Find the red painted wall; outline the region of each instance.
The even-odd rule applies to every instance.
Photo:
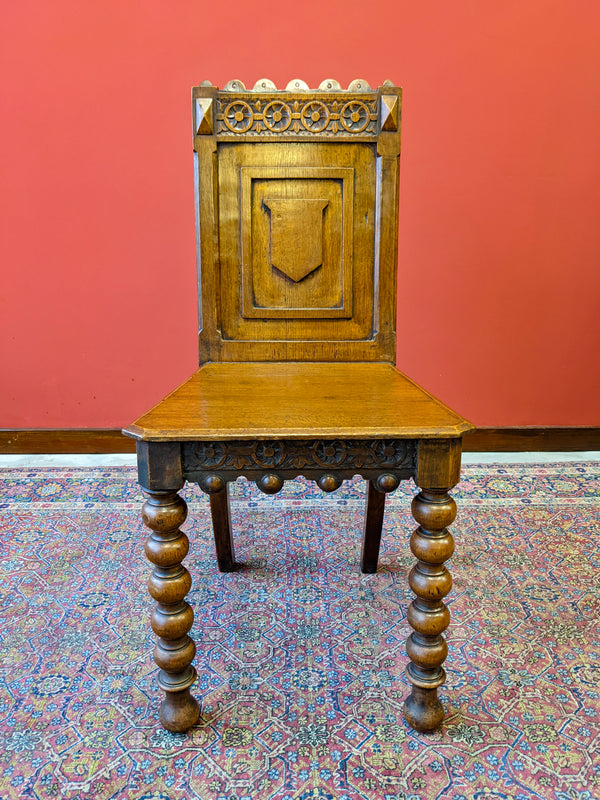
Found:
[[[600,5],[594,0],[431,0],[315,1],[232,0],[222,5],[186,0],[107,0],[101,4],[72,0],[22,0],[2,5],[1,237],[3,282],[0,312],[3,387],[0,396],[0,427],[113,427],[128,423],[193,370],[196,364],[196,318],[190,87],[206,78],[219,85],[236,76],[249,86],[264,76],[283,86],[295,76],[315,86],[327,76],[343,84],[362,76],[375,86],[388,77],[404,86],[399,278],[399,367],[479,425],[598,425],[600,401],[600,71],[598,64]]]

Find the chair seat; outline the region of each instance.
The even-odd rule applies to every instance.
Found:
[[[244,439],[363,438],[455,438],[472,429],[471,425],[388,363],[303,363],[295,362],[273,363],[220,363],[205,364],[184,383],[124,431],[128,436],[145,441]]]

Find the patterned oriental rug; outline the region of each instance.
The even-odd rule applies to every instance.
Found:
[[[404,675],[408,587],[411,484],[405,484],[388,501],[380,571],[363,577],[358,568],[365,482],[357,481],[328,496],[306,482],[287,483],[279,496],[266,498],[249,482],[236,484],[233,508],[237,556],[246,567],[233,575],[217,573],[209,523],[208,502],[196,486],[183,490],[191,510],[185,527],[193,545],[186,563],[192,573],[199,680],[195,690],[202,703],[201,723],[189,736],[167,733],[157,723],[158,702],[145,581],[149,570],[142,556],[141,496],[132,468],[2,470],[1,519],[4,552],[0,565],[0,797],[81,800],[360,800],[493,800],[591,800],[600,796],[600,464],[574,463],[518,466],[468,466],[457,492],[456,555],[449,565],[453,575],[447,685],[439,690],[448,714],[442,732],[424,737],[404,724],[400,707],[408,688]]]

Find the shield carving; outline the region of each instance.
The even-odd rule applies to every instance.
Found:
[[[323,212],[329,201],[322,198],[297,198],[293,199],[265,198],[263,203],[270,213],[270,246],[272,266],[297,283],[305,278],[323,263]]]

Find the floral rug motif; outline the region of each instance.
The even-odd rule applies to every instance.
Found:
[[[406,611],[411,595],[406,578],[413,560],[409,550],[411,484],[405,483],[388,500],[379,572],[361,576],[358,565],[364,505],[364,482],[356,480],[329,496],[305,481],[289,482],[277,497],[262,496],[252,483],[236,483],[232,505],[237,556],[245,568],[229,575],[217,572],[207,500],[194,485],[182,492],[190,508],[185,529],[193,545],[186,561],[194,582],[189,598],[197,616],[192,633],[198,646],[196,695],[201,701],[201,720],[189,736],[167,733],[157,722],[159,695],[155,682],[143,543],[147,534],[140,520],[141,495],[133,468],[1,470],[0,653],[0,798],[48,800],[443,800],[592,800],[600,797],[600,465],[592,463],[467,467],[455,493],[460,513],[452,529],[458,546],[450,567],[455,586],[448,598],[452,619],[448,634],[447,684],[439,691],[448,716],[440,733],[419,735],[404,724]]]

